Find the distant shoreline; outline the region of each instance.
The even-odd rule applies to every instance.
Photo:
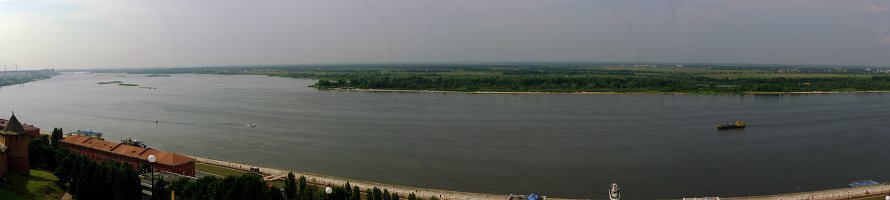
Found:
[[[390,89],[366,89],[352,88],[348,89],[344,88],[316,88],[320,90],[345,91],[366,92],[413,93],[448,93],[471,94],[555,94],[578,95],[613,95],[636,94],[648,94],[671,95],[736,95],[740,94],[765,95],[803,94],[843,94],[866,93],[890,93],[890,91],[819,91],[797,92],[755,92],[733,93],[694,93],[672,92],[659,92],[655,91],[645,92],[518,92],[496,91],[457,91],[435,90],[412,90]]]

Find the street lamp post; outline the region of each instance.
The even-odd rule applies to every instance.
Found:
[[[326,199],[330,199],[331,198],[330,196],[332,192],[332,188],[330,187],[326,187],[325,190],[326,195]]]
[[[157,162],[156,161],[156,156],[154,155],[149,155],[147,159],[150,164],[151,178],[151,186],[152,196],[153,198],[155,194],[153,193],[156,191],[154,187],[155,187],[154,184],[155,183],[154,178],[154,174],[153,163]]]

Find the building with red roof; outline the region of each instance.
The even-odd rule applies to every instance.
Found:
[[[26,123],[22,123],[18,125],[20,125],[25,133],[26,134],[33,138],[38,136],[40,133],[40,129],[32,125],[30,125]],[[1,130],[5,129],[15,115],[13,113],[13,117],[10,118],[10,120],[2,119],[0,119],[0,130]]]
[[[149,155],[156,155],[156,161],[153,165],[154,171],[161,171],[195,177],[195,159],[170,152],[155,150],[157,149],[138,147],[120,143],[106,141],[102,139],[78,135],[66,136],[59,144],[62,147],[76,153],[84,155],[90,159],[98,162],[107,161],[112,161],[130,164],[134,170],[138,170],[142,167],[150,164],[147,159]]]

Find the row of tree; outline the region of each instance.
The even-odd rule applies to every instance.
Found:
[[[844,77],[824,78],[714,78],[699,76],[674,74],[663,76],[569,76],[535,75],[512,76],[498,75],[471,76],[463,75],[431,75],[409,76],[389,74],[354,74],[350,76],[340,74],[334,78],[339,79],[321,78],[314,86],[321,89],[335,88],[422,90],[467,91],[509,91],[532,92],[678,92],[701,93],[782,92],[835,91],[853,91],[890,90],[890,77],[884,76],[875,76],[871,78]]]
[[[155,192],[158,199],[169,199],[169,194],[172,190],[177,199],[191,200],[204,199],[214,199],[227,200],[244,199],[267,200],[362,200],[362,193],[366,194],[364,200],[401,200],[402,196],[396,193],[374,187],[363,191],[357,186],[353,186],[349,184],[330,186],[332,190],[330,194],[325,191],[325,187],[307,182],[306,177],[302,176],[297,179],[293,173],[289,173],[283,190],[273,186],[268,186],[259,175],[251,174],[246,174],[239,176],[229,176],[222,178],[211,176],[203,177],[196,180],[188,178],[182,178],[171,183],[165,189]],[[406,196],[408,200],[423,200],[412,193]],[[155,184],[157,188],[165,188],[166,182],[159,182]],[[438,200],[438,197],[430,197],[431,200]]]
[[[293,173],[289,173],[283,190],[273,186],[264,181],[261,176],[254,174],[246,174],[239,176],[229,176],[220,178],[213,176],[208,176],[197,179],[183,178],[170,182],[157,178],[154,184],[152,199],[162,200],[171,198],[171,192],[179,199],[189,200],[208,199],[233,200],[239,199],[262,200],[361,200],[363,192],[366,200],[400,200],[403,196],[385,189],[369,188],[363,191],[357,186],[352,186],[348,182],[344,185],[331,186],[332,192],[328,194],[323,186],[309,183],[303,175],[297,179]],[[59,178],[57,184],[78,199],[111,199],[120,200],[141,198],[141,181],[137,172],[129,165],[124,163],[110,162],[98,163],[82,155],[74,153],[58,147],[59,142],[62,138],[63,130],[58,128],[53,130],[52,135],[42,135],[29,141],[29,161],[32,168],[50,170]],[[408,200],[417,200],[422,199],[412,193],[405,196]],[[430,197],[431,200],[439,200],[435,197]]]
[[[59,179],[57,184],[78,199],[115,199],[119,200],[136,199],[141,198],[141,187],[137,172],[129,165],[115,162],[106,162],[98,163],[82,155],[59,148],[57,144],[58,138],[41,135],[29,141],[29,161],[32,168],[51,170]],[[53,136],[62,131],[61,129],[55,129]]]

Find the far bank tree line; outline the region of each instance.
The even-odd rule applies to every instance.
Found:
[[[246,174],[239,176],[228,176],[220,178],[213,176],[202,177],[196,180],[184,178],[170,182],[156,178],[152,199],[170,199],[171,191],[175,193],[176,199],[192,200],[205,199],[234,200],[360,200],[364,194],[364,200],[398,200],[402,199],[415,200],[423,199],[412,193],[405,196],[376,188],[366,188],[365,190],[349,184],[334,186],[331,194],[326,193],[323,186],[308,183],[305,177],[296,178],[293,173],[289,173],[283,188],[270,186],[257,174]],[[115,162],[95,162],[82,155],[57,147],[64,130],[55,128],[50,136],[42,135],[29,141],[29,159],[32,169],[38,169],[52,171],[59,179],[56,184],[78,199],[120,200],[141,199],[142,193],[142,188],[139,174],[148,172],[146,167],[140,167],[141,171],[135,171],[127,164]],[[435,196],[429,200],[439,200]]]
[[[757,92],[813,92],[890,91],[890,75],[884,71],[863,68],[813,67],[759,65],[687,65],[681,68],[660,67],[656,68],[645,68],[641,71],[635,70],[606,68],[611,64],[586,64],[552,63],[548,64],[486,64],[404,65],[359,65],[218,67],[158,69],[114,70],[105,72],[154,74],[161,73],[169,74],[188,73],[234,75],[243,74],[266,75],[295,78],[307,78],[319,80],[312,86],[321,89],[371,89],[416,90],[515,92],[654,92],[679,93],[726,94]],[[812,74],[826,74],[835,76],[807,76]]]
[[[519,92],[671,92],[694,93],[732,93],[755,92],[800,92],[823,91],[883,91],[890,90],[890,76],[873,76],[869,78],[840,77],[834,78],[713,78],[700,76],[684,75],[654,76],[560,76],[538,75],[523,76],[501,75],[470,76],[464,75],[413,75],[409,76],[388,74],[353,74],[339,76],[335,79],[327,78],[320,79],[312,86],[322,89],[376,89],[460,91],[470,92],[478,91]]]

